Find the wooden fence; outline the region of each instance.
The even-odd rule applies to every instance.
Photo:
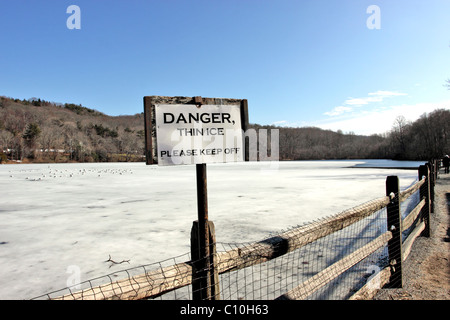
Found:
[[[386,230],[369,242],[310,277],[295,287],[280,295],[275,299],[304,299],[380,248],[387,247],[389,263],[361,287],[349,299],[368,299],[381,287],[386,286],[397,288],[402,286],[402,264],[409,254],[414,241],[419,236],[430,237],[430,214],[433,209],[434,186],[439,168],[439,162],[431,161],[425,165],[418,167],[418,182],[400,193],[398,176],[389,176],[386,180],[386,196],[382,197],[332,216],[285,232],[259,242],[218,253],[215,247],[214,225],[210,221],[210,251],[209,264],[205,265],[205,260],[200,257],[194,258],[196,254],[195,223],[193,228],[191,260],[150,271],[134,276],[130,275],[122,280],[112,280],[108,283],[54,297],[47,294],[46,298],[57,299],[85,299],[89,300],[110,299],[151,299],[183,287],[192,285],[192,299],[220,300],[220,290],[219,275],[266,262],[280,257],[345,228],[386,208],[387,213]],[[420,192],[420,201],[403,220],[400,210],[401,204],[416,192]],[[402,232],[408,229],[412,229],[406,239],[402,240]],[[209,279],[204,279],[206,273]]]

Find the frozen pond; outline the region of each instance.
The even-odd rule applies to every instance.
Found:
[[[0,180],[2,187],[0,206],[0,265],[2,269],[0,276],[0,299],[27,299],[67,286],[68,267],[77,266],[81,272],[81,282],[117,270],[151,263],[189,252],[191,221],[197,220],[195,166],[159,167],[136,163],[89,163],[85,164],[29,164],[0,166]],[[207,167],[208,185],[209,219],[216,225],[217,242],[248,242],[261,240],[272,234],[324,216],[334,214],[385,194],[385,180],[387,175],[398,175],[403,190],[417,179],[417,166],[424,162],[393,162],[382,160],[346,161],[309,161],[269,163],[211,164]],[[129,260],[129,264],[111,266],[105,261],[110,257],[116,261]],[[387,168],[390,166],[415,167],[411,170]]]

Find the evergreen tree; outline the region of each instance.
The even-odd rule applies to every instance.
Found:
[[[33,141],[38,137],[41,132],[41,130],[38,125],[39,124],[33,123],[29,123],[26,128],[24,133],[22,137],[27,141]]]

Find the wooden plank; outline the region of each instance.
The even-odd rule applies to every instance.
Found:
[[[364,246],[318,273],[304,282],[299,286],[278,297],[277,300],[301,300],[318,290],[323,286],[356,264],[381,247],[392,238],[392,233],[388,231],[370,242]]]
[[[422,199],[422,200],[408,215],[403,221],[402,226],[402,231],[404,231],[411,227],[411,226],[414,222],[416,220],[425,204],[425,199]]]
[[[146,96],[145,98],[144,96],[144,118],[145,140],[145,145],[146,165],[150,165],[154,163],[153,158],[153,136],[152,132],[153,130],[152,121],[153,117],[152,112],[152,102],[151,97]]]
[[[430,219],[432,200],[430,190],[432,188],[430,178],[430,174],[429,167],[423,165],[419,167],[418,173],[420,177],[426,176],[426,183],[420,187],[420,195],[421,199],[425,198],[425,205],[421,211],[422,217],[425,223],[425,228],[421,236],[430,237]]]
[[[192,282],[192,268],[190,264],[185,263],[181,263],[143,274],[118,281],[112,281],[109,283],[62,296],[52,300],[112,300],[116,299],[127,300],[136,300],[158,295],[189,284]]]
[[[421,233],[426,227],[425,223],[422,221],[409,235],[403,244],[403,261],[405,261],[408,256],[411,252],[412,246],[415,240]]]
[[[354,294],[347,300],[371,300],[382,287],[388,283],[391,275],[390,267],[385,267],[387,268],[382,269],[379,273],[375,275],[362,287]]]
[[[400,192],[400,197],[399,195],[400,200],[398,201],[403,202],[408,198],[414,193],[419,190],[422,185],[426,182],[426,179],[422,179],[407,189],[402,192]]]
[[[210,269],[211,275],[211,300],[220,300],[220,285],[218,268],[217,263],[216,242],[215,231],[215,227],[212,221],[209,221],[209,226],[211,253],[211,271]]]

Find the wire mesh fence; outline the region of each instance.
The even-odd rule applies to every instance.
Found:
[[[216,243],[215,261],[218,264],[220,299],[244,300],[275,299],[289,291],[350,253],[364,246],[386,230],[385,208],[377,212],[335,232],[331,231],[341,226],[335,226],[338,215],[325,218],[281,233],[256,243]],[[156,263],[115,272],[105,276],[86,281],[74,287],[69,287],[36,298],[42,299],[137,299],[141,298],[162,299],[192,299],[192,264],[190,252],[180,256]],[[343,299],[351,293],[362,277],[366,276],[375,268],[379,268],[385,250],[381,249],[373,254],[360,265],[351,269],[332,284],[316,293],[312,298],[329,299]],[[377,201],[359,207],[359,213],[361,208],[372,207]],[[351,214],[349,218],[355,218]]]
[[[220,287],[222,299],[269,300],[280,298],[291,290],[303,291],[302,297],[310,299],[346,299],[356,290],[361,279],[371,273],[372,269],[382,268],[386,262],[382,260],[384,249],[380,249],[359,263],[354,267],[347,270],[333,282],[325,286],[326,280],[313,283],[308,281],[354,251],[363,247],[372,240],[383,233],[385,226],[385,210],[381,210],[372,217],[366,218],[339,231],[330,234],[274,259],[221,275]],[[334,278],[340,270],[331,268],[327,270],[327,278]],[[223,244],[227,247],[234,246],[231,244]]]
[[[210,262],[205,268],[214,271],[208,275],[214,297],[205,297],[226,300],[316,299],[349,299],[370,279],[376,276],[382,270],[394,270],[393,265],[401,267],[401,261],[391,261],[394,255],[402,256],[402,242],[407,242],[411,234],[418,233],[416,225],[421,223],[421,212],[424,207],[420,188],[424,184],[424,180],[415,183],[404,191],[376,199],[334,215],[282,232],[255,243],[212,243]],[[36,297],[36,299],[148,299],[191,300],[198,289],[194,284],[198,279],[198,271],[195,266],[198,261],[192,261],[191,252],[152,264],[115,272],[105,276],[89,280],[77,285]],[[393,223],[389,222],[388,215],[391,210],[398,211],[399,226],[401,240],[397,246],[393,246],[394,236]],[[384,283],[375,281],[375,286],[381,287]]]

